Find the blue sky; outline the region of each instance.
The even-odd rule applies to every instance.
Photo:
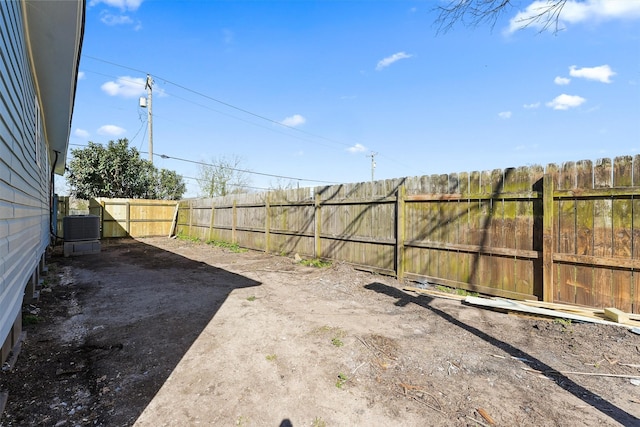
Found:
[[[263,188],[286,185],[305,187],[328,183],[359,182],[371,180],[371,154],[375,153],[375,179],[480,170],[638,154],[640,149],[640,0],[569,0],[562,13],[560,33],[540,32],[539,28],[516,29],[516,20],[535,9],[536,3],[524,0],[501,17],[494,27],[467,28],[459,25],[445,34],[437,34],[435,1],[306,1],[263,1],[89,0],[70,142],[72,150],[90,141],[101,143],[125,137],[140,151],[148,151],[147,111],[139,107],[139,97],[146,96],[144,84],[147,72],[153,77],[153,152],[174,158],[154,157],[154,164],[189,177],[198,177],[198,165],[173,158],[207,162],[220,158],[241,158],[241,168],[267,175],[249,174],[252,187]],[[199,194],[198,182],[186,178],[190,198]]]

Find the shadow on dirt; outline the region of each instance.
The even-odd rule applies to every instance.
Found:
[[[612,419],[624,425],[638,425],[639,419],[561,374],[555,372],[553,368],[527,353],[472,326],[460,321],[443,311],[431,306],[432,298],[425,295],[414,297],[396,288],[377,282],[365,285],[365,288],[390,297],[396,299],[395,305],[402,307],[412,303],[422,307],[428,310],[454,325],[468,332],[525,363],[528,367],[541,372],[560,387]]]
[[[51,259],[63,281],[43,296],[41,317],[48,323],[64,322],[63,337],[50,336],[55,332],[30,332],[18,368],[24,370],[15,373],[15,385],[10,385],[10,402],[5,414],[12,425],[37,424],[47,419],[52,425],[66,420],[72,425],[132,425],[169,377],[178,363],[235,289],[258,286],[260,282],[130,239],[102,240],[102,253],[68,258],[55,255]],[[25,391],[20,389],[21,376],[40,376],[39,388]]]

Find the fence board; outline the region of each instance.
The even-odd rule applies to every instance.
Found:
[[[575,224],[575,200],[571,199],[563,199],[557,201],[558,205],[558,215],[557,252],[564,254],[575,254],[576,249],[575,244],[576,231]],[[557,263],[559,300],[568,303],[576,303],[576,272],[574,264],[562,263]],[[576,166],[574,162],[567,162],[562,165],[559,177],[558,190],[571,190],[576,188]]]
[[[576,254],[592,256],[594,252],[593,243],[594,215],[594,199],[577,199],[576,202]],[[593,266],[581,265],[577,265],[575,274],[576,276],[575,281],[577,284],[575,292],[575,303],[583,305],[590,305],[595,303],[594,294],[594,271]],[[587,160],[576,162],[576,187],[589,189],[593,188],[593,165],[591,161]]]
[[[614,198],[612,201],[612,256],[620,258],[631,259],[632,213],[632,202],[630,198]],[[614,297],[614,306],[624,311],[631,311],[632,307],[632,270],[626,270],[612,269],[612,293]],[[613,187],[628,187],[632,186],[632,172],[633,160],[631,156],[615,157],[613,167]]]
[[[599,198],[594,201],[594,256],[603,257],[611,257],[613,244],[612,237],[612,199]],[[612,293],[612,269],[600,268],[596,267],[594,270],[594,283],[595,305],[599,307],[611,307],[613,302]],[[596,162],[594,169],[594,188],[610,188],[612,183],[611,180],[612,167],[610,159],[601,159]]]

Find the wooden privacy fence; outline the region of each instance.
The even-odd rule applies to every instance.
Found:
[[[95,198],[89,201],[88,214],[100,216],[101,232],[101,238],[168,236],[173,223],[177,205],[177,201],[164,200]],[[63,237],[62,220],[63,216],[68,215],[70,211],[68,197],[60,197],[58,203],[58,236]]]
[[[179,203],[177,234],[207,240],[221,240],[235,243],[247,248],[280,254],[298,253],[303,256],[344,261],[368,270],[396,276],[400,279],[423,280],[493,295],[520,299],[529,298],[599,307],[614,307],[637,314],[640,308],[640,156],[568,163],[561,165],[535,166],[488,171],[438,175],[252,194],[232,195],[218,198],[184,200]]]

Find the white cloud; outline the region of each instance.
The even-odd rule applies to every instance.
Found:
[[[103,84],[101,88],[104,92],[111,96],[120,96],[126,98],[133,98],[146,95],[146,90],[145,88],[146,78],[136,78],[128,76],[121,76],[115,81],[110,81]]]
[[[556,110],[566,110],[577,107],[586,102],[585,98],[575,95],[562,94],[558,96],[551,101],[546,104],[547,106]]]
[[[560,28],[564,27],[566,23],[595,22],[606,20],[621,19],[636,19],[640,18],[640,0],[567,0],[560,10],[554,9],[555,11],[559,11],[559,24]],[[519,11],[510,21],[508,32],[512,33],[528,25],[539,30],[543,28],[548,18],[554,20],[554,16],[544,15],[541,20],[535,20],[535,17],[539,15],[549,8],[550,3],[546,0],[538,0],[530,3],[528,7],[523,11]],[[555,29],[555,23],[552,23],[551,29]]]
[[[574,77],[583,78],[590,80],[594,80],[599,81],[603,83],[611,83],[610,78],[616,74],[610,67],[609,65],[605,65],[593,67],[577,68],[573,64],[570,68],[570,75]]]
[[[570,83],[571,79],[564,77],[557,76],[556,78],[555,76],[554,83],[557,85],[567,85]]]
[[[108,6],[113,7],[119,8],[121,10],[129,10],[133,11],[137,10],[140,6],[144,0],[91,0],[88,5],[91,7],[102,3]]]
[[[405,53],[406,52],[399,52],[392,55],[381,60],[377,63],[376,70],[380,70],[387,67],[395,62],[396,62],[402,59],[407,59],[412,57],[413,55]]]
[[[525,104],[524,103],[523,108],[528,109],[536,109],[540,107],[540,102],[536,102],[536,103]]]
[[[97,133],[101,135],[118,136],[124,134],[126,131],[126,129],[120,127],[115,125],[105,125],[100,127],[97,131]]]
[[[76,129],[74,132],[74,136],[84,138],[86,138],[90,136],[90,134],[89,132],[85,130],[80,128],[76,128]]]
[[[117,25],[124,25],[133,24],[134,22],[129,16],[125,15],[114,15],[104,11],[100,15],[100,19],[104,24],[112,26]]]
[[[81,71],[79,71],[77,77],[78,80],[83,80],[85,77],[85,72]]]
[[[510,111],[506,111],[498,113],[498,116],[502,119],[507,119],[511,118],[512,114],[512,112]]]
[[[356,143],[354,146],[347,148],[347,151],[351,153],[359,153],[364,152],[367,150],[366,147],[359,143]]]
[[[290,127],[295,127],[304,124],[307,120],[302,116],[298,114],[293,114],[295,115],[286,118],[280,122],[282,125]]]

